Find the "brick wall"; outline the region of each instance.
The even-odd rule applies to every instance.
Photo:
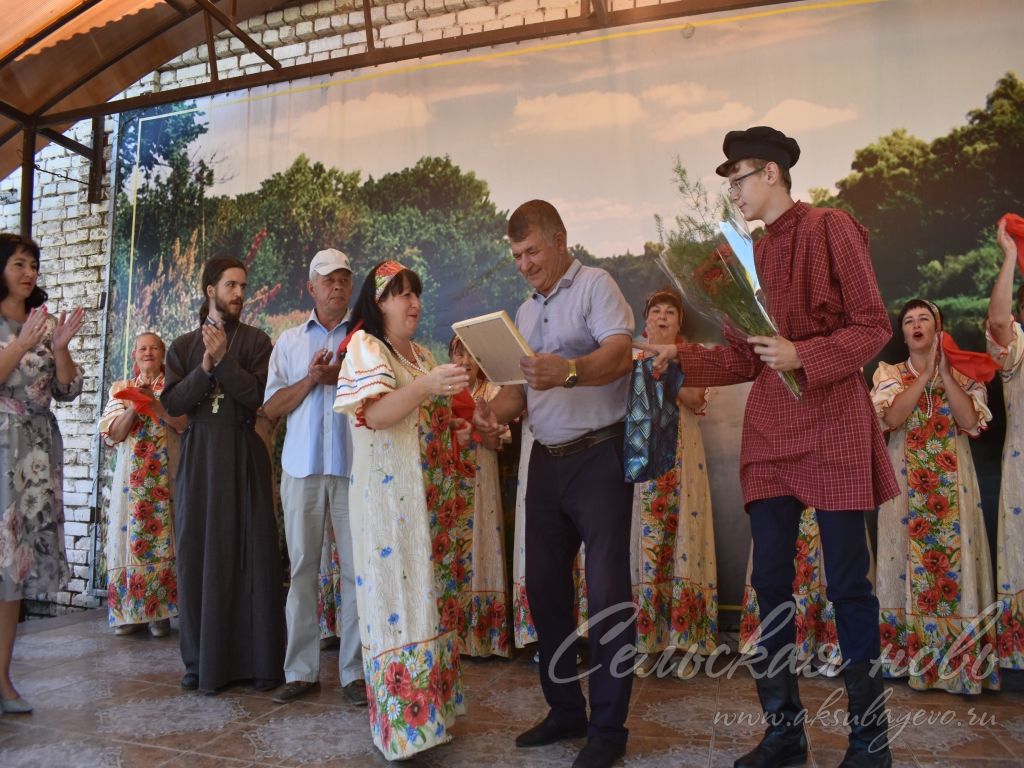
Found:
[[[73,574],[67,590],[27,604],[31,614],[52,615],[101,604],[88,590],[93,558],[95,525],[90,525],[92,496],[98,470],[96,428],[101,395],[98,391],[102,342],[100,298],[106,289],[110,226],[109,203],[91,204],[87,201],[88,164],[84,159],[52,143],[37,154],[33,232],[42,249],[41,283],[50,294],[50,309],[82,305],[88,309],[86,322],[71,347],[74,359],[86,369],[84,394],[74,403],[54,406],[65,441],[66,546]],[[372,5],[371,22],[376,47],[392,47],[576,16],[581,0],[409,0]],[[362,4],[353,0],[319,0],[254,17],[239,25],[285,65],[302,64],[366,51]],[[206,44],[187,51],[123,92],[127,97],[209,81]],[[263,71],[269,66],[226,31],[214,38],[219,75],[224,78]],[[0,182],[0,231],[19,231],[20,171]],[[88,145],[91,141],[91,125],[85,121],[68,130],[68,135]],[[612,0],[610,7],[615,11],[657,4],[659,0]],[[99,487],[101,498],[108,493],[109,477],[100,477]],[[107,119],[108,144],[115,120]]]

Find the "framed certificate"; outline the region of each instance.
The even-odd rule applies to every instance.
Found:
[[[498,385],[526,383],[519,365],[520,358],[534,354],[526,340],[518,330],[506,312],[504,310],[453,323],[452,328],[490,381]]]

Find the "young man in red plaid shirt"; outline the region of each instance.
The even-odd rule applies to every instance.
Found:
[[[768,659],[755,664],[758,692],[769,728],[755,749],[735,762],[737,768],[801,765],[806,761],[807,749],[796,676],[791,664],[795,638],[794,613],[785,609],[792,601],[795,546],[802,509],[816,508],[830,600],[834,605],[851,721],[850,743],[841,767],[891,766],[881,673],[873,662],[880,656],[879,606],[868,577],[869,553],[864,534],[864,514],[899,492],[861,370],[891,338],[891,327],[871,263],[866,230],[848,214],[834,209],[816,209],[792,199],[789,171],[801,154],[797,142],[774,128],[759,126],[726,134],[723,148],[727,159],[715,171],[729,180],[729,195],[748,221],[763,220],[767,233],[755,244],[755,262],[771,315],[779,328],[778,337],[747,337],[726,323],[728,346],[711,349],[689,344],[656,346],[660,362],[678,358],[689,386],[720,386],[753,380],[744,415],[741,455],[741,483],[754,541],[752,580],[762,614],[761,645]],[[776,372],[794,371],[803,394],[794,399]]]

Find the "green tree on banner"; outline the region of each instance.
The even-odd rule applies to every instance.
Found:
[[[496,209],[486,182],[462,170],[447,157],[424,157],[412,167],[367,181],[360,190],[367,214],[352,245],[366,269],[381,259],[396,258],[419,273],[424,285],[424,307],[418,337],[444,343],[451,336],[450,323],[481,313],[504,309],[512,314],[527,292],[526,284],[516,272],[505,237],[507,212]],[[365,270],[356,279],[361,284]]]

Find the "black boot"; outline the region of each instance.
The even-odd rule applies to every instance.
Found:
[[[734,762],[734,768],[781,768],[806,764],[808,746],[803,726],[804,712],[799,697],[797,678],[788,666],[770,675],[763,669],[759,670],[761,676],[756,681],[758,693],[768,726],[759,744],[751,751]]]
[[[881,668],[873,669],[875,665],[871,661],[849,665],[844,671],[844,678],[848,699],[848,711],[851,730],[848,748],[839,768],[892,768],[892,759],[887,736],[888,724]]]

